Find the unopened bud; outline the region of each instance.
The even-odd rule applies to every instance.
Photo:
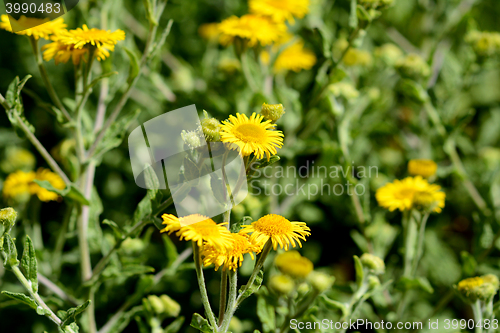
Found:
[[[378,277],[373,275],[370,275],[368,278],[368,284],[369,290],[372,290],[380,286],[380,281]]]
[[[145,246],[144,242],[141,239],[137,238],[127,238],[121,243],[121,248],[126,254],[130,255],[134,255],[139,254],[144,250]]]
[[[468,278],[461,281],[457,284],[457,289],[462,295],[467,300],[472,303],[479,299],[483,301],[487,301],[493,297],[497,292],[499,288],[499,281],[497,276],[490,274],[484,276]]]
[[[187,131],[183,130],[181,133],[181,136],[185,144],[186,144],[192,148],[197,148],[201,146],[201,139],[198,132],[196,131]]]
[[[216,142],[220,141],[220,122],[215,118],[208,118],[208,117],[202,120],[201,121],[201,127],[207,142]]]
[[[317,292],[321,293],[331,288],[335,280],[335,278],[334,277],[324,273],[316,271],[312,271],[308,276],[307,279],[308,281],[311,285]]]
[[[164,308],[164,312],[167,316],[172,317],[177,317],[179,314],[181,310],[181,306],[174,300],[167,295],[161,295],[160,298]]]
[[[270,120],[274,123],[275,122],[279,119],[285,114],[285,110],[282,104],[268,104],[264,103],[262,106],[261,113],[264,117],[266,120]]]
[[[0,222],[3,226],[4,228],[4,233],[8,233],[12,228],[14,225],[17,218],[17,213],[13,208],[9,207],[0,210]]]
[[[269,289],[277,294],[285,295],[288,295],[294,290],[295,286],[293,279],[286,275],[276,275],[272,276],[269,282]]]
[[[154,312],[154,313],[159,314],[161,314],[165,311],[164,306],[161,300],[158,296],[154,295],[149,295],[147,298],[147,303],[148,301],[149,305]]]
[[[431,72],[429,66],[423,58],[416,54],[410,54],[405,57],[400,59],[396,63],[396,68],[399,72],[401,76],[415,80],[417,80],[428,77]]]
[[[385,271],[385,265],[384,261],[380,258],[374,255],[368,253],[364,253],[360,258],[361,262],[362,263],[364,267],[368,268],[372,274],[377,275],[383,274]]]

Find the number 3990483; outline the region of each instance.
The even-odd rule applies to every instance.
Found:
[[[6,3],[6,9],[8,14],[14,13],[16,14],[25,13],[29,13],[33,14],[38,13],[44,13],[48,14],[55,13],[61,13],[61,3],[42,3],[38,5],[34,3],[13,3],[15,4],[10,3]]]

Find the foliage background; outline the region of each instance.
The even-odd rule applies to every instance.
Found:
[[[470,310],[453,292],[453,285],[470,273],[463,268],[463,250],[479,259],[475,272],[500,274],[498,231],[500,226],[480,214],[465,190],[439,137],[419,104],[410,101],[396,90],[397,75],[393,70],[385,73],[376,64],[370,68],[347,68],[341,65],[364,96],[374,87],[379,89],[380,97],[371,101],[364,113],[351,124],[351,157],[356,165],[377,166],[380,174],[366,182],[367,194],[361,200],[369,210],[367,223],[360,225],[348,196],[281,197],[273,199],[253,196],[246,201],[239,213],[258,217],[268,212],[279,212],[291,220],[305,221],[312,227],[312,235],[301,252],[313,261],[316,267],[324,267],[337,277],[336,286],[330,294],[341,297],[354,277],[352,257],[363,252],[353,239],[367,231],[375,239],[400,230],[400,213],[387,213],[376,205],[373,192],[386,181],[405,177],[407,160],[424,156],[433,159],[439,164],[438,181],[447,193],[446,206],[442,214],[431,216],[420,275],[427,277],[435,290],[433,294],[421,293],[409,311],[409,318],[424,319],[431,315],[441,318],[471,318]],[[470,178],[491,207],[496,208],[497,222],[500,203],[500,73],[496,60],[475,68],[471,82],[462,82],[467,65],[473,61],[472,51],[464,41],[464,35],[472,25],[480,30],[499,31],[500,2],[494,0],[472,1],[444,0],[400,0],[369,27],[360,48],[373,52],[374,48],[391,41],[407,51],[418,50],[431,64],[430,51],[436,46],[442,57],[436,84],[429,92],[449,132],[463,117],[469,116],[457,140],[458,149]],[[188,1],[174,0],[169,2],[161,24],[173,19],[174,25],[158,60],[153,63],[134,91],[124,113],[141,108],[140,123],[166,112],[192,103],[221,119],[237,112],[249,114],[259,110],[264,98],[249,91],[240,71],[224,69],[224,61],[235,58],[232,49],[209,43],[198,35],[198,28],[202,23],[218,22],[231,15],[241,15],[247,12],[247,2],[216,0]],[[277,101],[285,105],[287,113],[277,124],[285,132],[285,145],[281,153],[281,165],[303,166],[315,161],[317,165],[340,165],[344,163],[339,145],[336,119],[325,100],[313,108],[308,107],[314,96],[315,78],[327,56],[324,51],[319,26],[327,30],[332,42],[348,32],[349,1],[314,0],[307,18],[298,21],[292,28],[317,55],[318,61],[313,70],[287,74]],[[110,29],[120,28],[127,32],[126,39],[103,65],[120,73],[110,81],[112,90],[121,86],[116,83],[127,78],[128,59],[121,45],[134,49],[143,49],[145,32],[145,14],[141,1],[83,1],[64,18],[71,29],[84,23],[98,28],[105,18]],[[109,219],[126,226],[145,191],[135,186],[128,158],[126,139],[120,147],[107,153],[97,171],[95,184],[104,208],[98,220]],[[65,211],[65,202],[40,203],[33,200],[24,209],[19,223],[34,239],[41,270],[50,276],[51,254]],[[25,38],[0,31],[0,91],[4,92],[15,76],[34,75],[26,86],[47,100],[29,44]],[[151,292],[170,295],[182,305],[182,315],[189,319],[194,311],[203,312],[194,275],[189,265],[175,275],[163,278]],[[0,318],[3,332],[41,332],[49,329],[50,323],[26,307],[18,306],[0,296]],[[114,261],[129,260],[149,265],[159,272],[165,267],[168,254],[161,236],[153,226],[141,236],[143,250],[121,249]],[[109,279],[97,294],[97,322],[100,327],[135,289],[138,277]],[[31,97],[24,95],[27,119],[35,126],[37,138],[50,150],[66,137],[66,129],[58,125],[52,116],[38,106]],[[78,291],[78,256],[74,226],[71,222],[59,281],[68,290]],[[60,96],[71,96],[74,89],[71,64],[55,66],[51,61],[47,66],[53,83]],[[46,165],[29,143],[16,137],[3,111],[0,115],[0,156],[11,146],[26,147],[36,155],[38,167]],[[93,263],[102,256],[101,242],[110,242],[112,231],[96,222],[91,242]],[[400,236],[388,249],[386,263],[389,268],[384,280],[398,276],[395,268],[400,262]],[[0,267],[0,289],[22,291],[13,276]],[[256,323],[254,299],[249,299],[237,316],[248,321],[249,327]],[[207,271],[209,292],[215,299],[218,292],[217,273]],[[92,113],[98,98],[94,93],[87,108]],[[391,311],[388,305],[376,313],[383,319]],[[472,10],[461,13],[459,7],[473,2]],[[459,21],[450,26],[446,24],[458,12]],[[133,321],[125,332],[137,332]],[[0,170],[0,187],[7,174]],[[60,304],[54,297],[51,304]],[[486,249],[488,257],[480,256]],[[18,230],[18,240],[24,231]]]

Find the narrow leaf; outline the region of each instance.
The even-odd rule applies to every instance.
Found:
[[[31,282],[31,286],[34,293],[38,292],[37,264],[36,255],[34,247],[32,242],[29,236],[26,237],[23,254],[21,260],[21,267],[23,270],[26,278]]]
[[[199,314],[194,312],[193,317],[190,326],[196,329],[197,329],[203,333],[212,333],[214,332],[213,328],[209,325],[208,321]]]
[[[5,256],[4,261],[4,265],[7,269],[14,266],[18,266],[19,262],[17,258],[18,254],[17,253],[17,249],[10,235],[11,234],[5,234],[4,237],[3,251]]]
[[[35,301],[35,300],[29,297],[22,293],[14,293],[7,291],[2,291],[1,293],[6,296],[10,298],[21,302],[29,306],[33,309],[36,310],[38,306]]]

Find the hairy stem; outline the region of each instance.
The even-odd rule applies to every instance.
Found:
[[[216,329],[217,325],[209,300],[208,295],[204,278],[200,252],[199,246],[194,242],[192,242],[193,250],[193,255],[195,264],[197,279],[202,301],[208,320],[212,326]]]

